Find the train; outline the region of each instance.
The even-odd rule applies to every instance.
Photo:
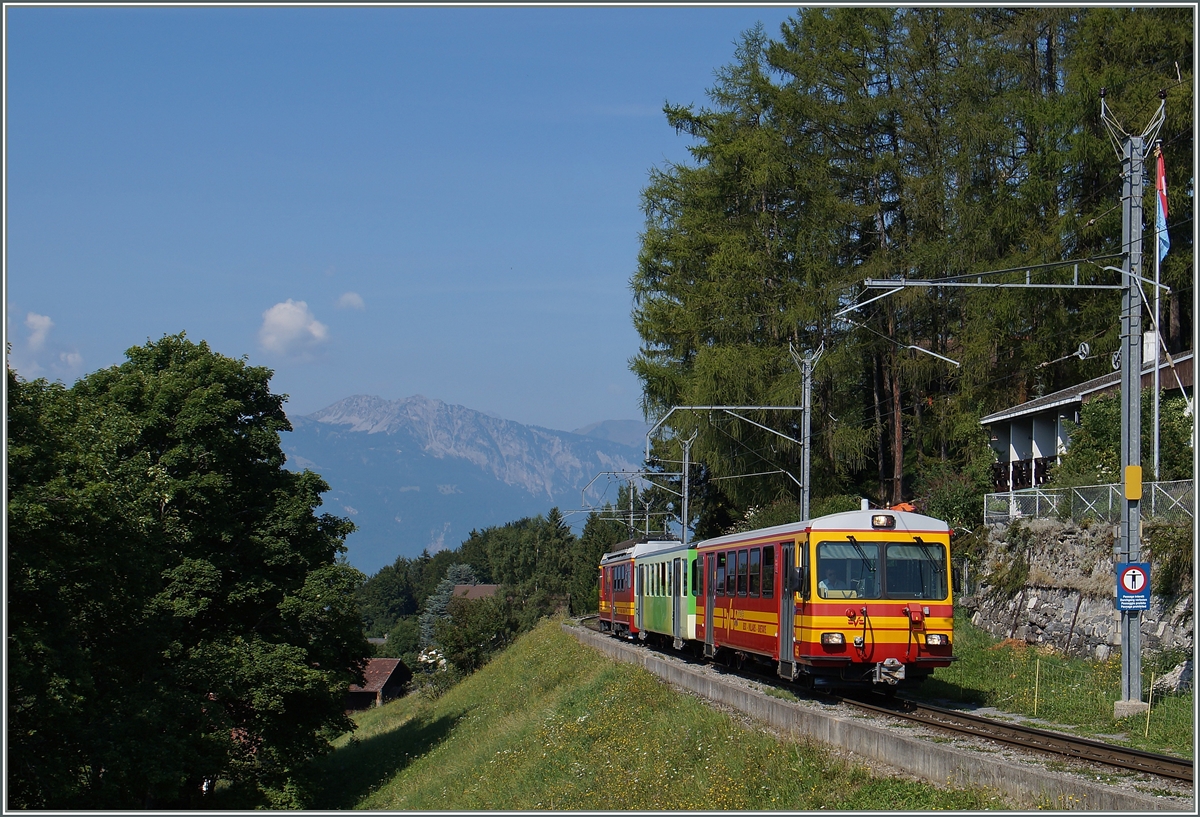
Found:
[[[907,510],[867,508],[685,544],[678,540],[627,540],[602,557],[599,567],[600,595],[598,618],[601,630],[615,636],[670,647],[738,667],[762,663],[783,678],[814,689],[868,688],[890,695],[903,688],[915,686],[954,660],[952,591],[950,577],[950,527],[943,521]]]

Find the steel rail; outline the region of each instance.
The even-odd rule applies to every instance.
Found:
[[[1088,739],[1021,725],[1007,723],[899,698],[890,706],[869,703],[856,698],[839,697],[847,704],[877,713],[901,718],[952,731],[993,740],[1017,747],[1055,754],[1193,783],[1193,761],[1100,742]]]
[[[992,740],[1019,748],[1078,759],[1187,782],[1194,782],[1192,760],[1153,753],[1031,727],[1002,722],[958,711],[946,709],[902,698],[895,698],[888,705],[869,702],[843,694],[822,696],[877,714],[904,719],[949,731]],[[765,674],[716,665],[724,671],[761,681],[767,678]],[[665,650],[654,650],[691,663],[714,663],[710,660],[694,659],[678,652]],[[766,682],[794,692],[797,688],[775,677]],[[599,632],[598,623],[587,620],[585,625]],[[655,649],[643,642],[634,642],[650,649]]]

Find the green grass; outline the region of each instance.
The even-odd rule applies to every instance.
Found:
[[[425,810],[680,810],[684,809],[793,810],[839,809],[968,810],[1010,807],[996,793],[977,789],[940,789],[923,782],[883,778],[842,760],[818,745],[781,740],[757,727],[748,727],[691,696],[674,691],[641,668],[610,661],[563,632],[557,622],[545,622],[479,671],[434,700],[413,695],[358,715],[358,732],[340,739],[337,750],[320,764],[321,797],[313,806],[320,809]]]
[[[944,700],[990,706],[1057,725],[1071,726],[1071,732],[1150,751],[1192,758],[1194,727],[1194,693],[1156,697],[1150,710],[1148,735],[1146,714],[1118,720],[1113,718],[1113,705],[1120,695],[1120,656],[1102,662],[1063,657],[1052,652],[998,639],[973,626],[965,615],[957,615],[955,625],[955,664],[940,670],[911,695],[928,701]],[[1144,661],[1143,690],[1149,690],[1152,674],[1171,668],[1152,659]],[[1173,657],[1165,657],[1165,663],[1173,664]]]

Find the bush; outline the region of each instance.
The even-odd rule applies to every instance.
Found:
[[[417,615],[401,617],[387,635],[385,643],[376,648],[376,657],[401,658],[405,660],[405,656],[416,653],[420,647],[420,628]],[[406,658],[405,663],[409,664]]]
[[[1191,590],[1194,557],[1193,524],[1184,524],[1160,522],[1152,522],[1145,525],[1145,538],[1156,572],[1153,576],[1153,584],[1156,595],[1173,598]]]
[[[513,636],[514,626],[505,602],[493,596],[489,598],[469,599],[458,597],[451,599],[447,607],[449,619],[437,621],[434,626],[436,640],[441,646],[447,660],[464,674],[469,674],[483,666],[492,655],[506,646]]]
[[[947,522],[953,528],[972,528],[980,523],[983,517],[983,497],[992,487],[988,473],[978,467],[961,467],[947,461],[937,460],[927,460],[921,467],[917,481],[918,502],[924,513]]]

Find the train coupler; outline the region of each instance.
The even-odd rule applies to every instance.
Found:
[[[873,673],[873,683],[885,683],[893,686],[905,679],[905,665],[896,658],[888,658],[881,662],[876,664]]]

